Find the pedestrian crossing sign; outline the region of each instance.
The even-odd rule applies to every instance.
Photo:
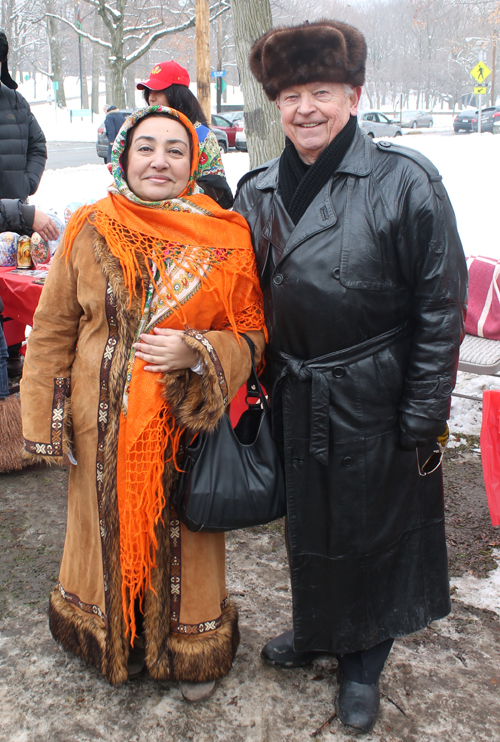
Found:
[[[491,71],[484,62],[480,61],[476,65],[469,73],[478,81],[476,82],[482,83],[491,73]]]

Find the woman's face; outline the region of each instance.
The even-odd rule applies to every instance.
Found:
[[[178,197],[189,181],[191,165],[191,158],[189,138],[185,128],[180,122],[164,117],[153,116],[145,119],[136,126],[128,155],[128,165],[126,175],[129,188],[140,198],[145,201],[158,201]]]
[[[166,106],[168,107],[169,105],[167,97],[164,91],[160,91],[150,90],[147,101],[149,106],[157,105]]]

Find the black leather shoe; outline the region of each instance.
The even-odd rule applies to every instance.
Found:
[[[261,656],[264,661],[274,666],[286,668],[300,667],[309,664],[315,659],[325,653],[314,651],[295,651],[293,647],[293,630],[289,630],[268,642],[261,651]]]
[[[379,685],[378,681],[374,684],[362,684],[349,680],[340,674],[340,686],[336,701],[336,706],[337,714],[341,722],[346,726],[360,732],[369,732],[373,729],[378,715],[380,704]]]

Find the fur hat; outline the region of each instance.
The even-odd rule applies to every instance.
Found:
[[[362,33],[352,26],[338,21],[324,20],[310,24],[307,22],[299,26],[273,28],[261,37],[253,44],[250,55],[250,67],[254,76],[263,86],[265,93],[271,101],[275,100],[281,91],[294,85],[315,82],[339,82],[349,84],[356,87],[364,84],[367,52],[366,42]]]

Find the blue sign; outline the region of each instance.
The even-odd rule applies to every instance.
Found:
[[[224,70],[217,70],[215,71],[211,71],[211,77],[222,77],[226,76],[226,71]]]

